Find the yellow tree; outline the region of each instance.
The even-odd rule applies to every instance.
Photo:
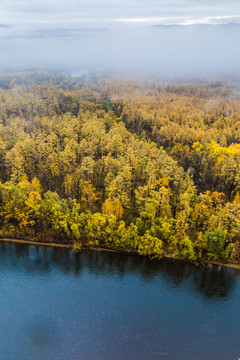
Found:
[[[79,182],[79,200],[81,207],[82,210],[91,210],[94,206],[96,203],[98,199],[98,196],[95,189],[91,183],[90,181],[86,181],[81,179]]]
[[[102,209],[103,213],[108,215],[109,216],[114,215],[118,218],[116,219],[121,219],[123,214],[123,209],[121,203],[122,202],[118,199],[114,199],[112,200],[107,198],[102,207]]]

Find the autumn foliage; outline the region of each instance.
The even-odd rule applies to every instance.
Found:
[[[111,247],[132,251],[155,259],[167,254],[197,262],[220,259],[224,261],[231,259],[239,261],[240,254],[240,93],[234,83],[227,80],[192,83],[164,83],[153,80],[136,80],[101,76],[75,77],[36,73],[1,74],[0,79],[0,224],[1,236],[33,238],[46,241],[71,242],[76,249],[81,249],[82,245]]]

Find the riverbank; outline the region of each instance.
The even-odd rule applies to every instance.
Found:
[[[54,242],[46,242],[31,240],[22,239],[10,238],[0,238],[0,242],[7,242],[23,244],[28,245],[41,246],[56,247],[61,248],[65,248],[72,249],[74,245],[70,244],[62,244]],[[88,249],[96,251],[102,251],[120,253],[124,253],[128,254],[132,253],[137,254],[137,252],[131,251],[122,250],[114,249],[103,248],[99,247],[94,247],[90,248],[86,246],[83,245],[82,248],[84,250]]]
[[[72,245],[70,244],[62,244],[51,242],[40,242],[32,240],[17,239],[9,238],[0,238],[1,243],[2,242],[6,242],[17,243],[29,245],[42,246],[56,247],[67,248],[72,248]]]
[[[72,249],[74,245],[70,244],[61,244],[54,242],[42,242],[31,240],[20,239],[10,238],[0,238],[0,242],[9,242],[19,244],[21,244],[39,246],[55,247],[60,248],[65,248]],[[89,250],[103,252],[111,252],[129,254],[133,254],[137,255],[137,252],[133,251],[129,251],[121,249],[112,249],[100,247],[94,247],[90,248],[86,246],[82,245],[82,250]],[[240,264],[238,263],[230,262],[232,263],[223,263],[215,261],[205,263],[201,265],[207,266],[210,265],[221,266],[229,268],[240,271]],[[174,257],[168,254],[163,254],[163,258],[167,259],[180,260],[185,261],[179,257]]]

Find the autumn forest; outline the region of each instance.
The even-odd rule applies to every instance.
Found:
[[[239,261],[240,257],[240,90],[238,81],[233,79],[220,79],[208,81],[163,82],[156,80],[119,77],[115,75],[91,74],[87,76],[72,77],[67,75],[26,72],[0,74],[0,236],[72,244],[76,250],[81,250],[82,246],[120,249],[159,259],[165,255],[187,259],[196,263],[208,261]]]

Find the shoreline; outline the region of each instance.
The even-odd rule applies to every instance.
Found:
[[[1,238],[0,236],[0,242],[5,242],[18,244],[39,246],[55,247],[60,248],[73,249],[73,245],[71,244],[61,244],[54,242],[42,242],[32,240],[28,240],[12,238]],[[89,250],[101,252],[110,252],[126,254],[136,254],[137,256],[137,252],[117,249],[113,249],[98,247],[94,247],[90,248],[83,245],[81,250]],[[229,268],[235,270],[239,270],[240,272],[240,263],[223,263],[215,261],[212,261],[201,265],[207,266],[210,265],[220,266]],[[170,255],[164,254],[162,258],[176,260],[186,261],[186,260],[176,257],[174,257]]]
[[[3,242],[7,242],[23,244],[27,245],[44,246],[53,247],[68,248],[72,248],[72,245],[70,244],[60,244],[53,242],[40,242],[32,240],[17,239],[11,238],[0,238],[0,241]]]

